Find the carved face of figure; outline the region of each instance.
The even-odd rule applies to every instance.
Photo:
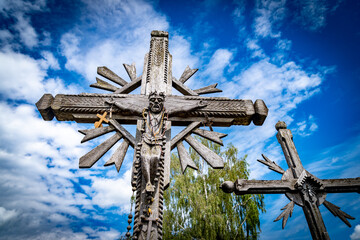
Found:
[[[151,112],[156,113],[160,113],[163,109],[164,100],[164,96],[165,95],[161,94],[153,93],[155,94],[151,94],[149,98],[149,108]]]

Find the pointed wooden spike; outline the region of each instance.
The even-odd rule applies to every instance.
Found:
[[[191,131],[195,128],[196,128],[202,123],[198,122],[193,122],[190,124],[184,129],[179,133],[172,139],[170,144],[171,148],[171,150],[175,148],[178,142],[180,142],[189,134],[191,134]]]
[[[292,200],[291,202],[286,205],[286,206],[281,209],[281,210],[285,210],[273,221],[275,222],[281,219],[282,218],[283,218],[282,225],[282,229],[284,229],[286,225],[288,218],[292,216],[292,214],[294,206],[294,202]]]
[[[129,76],[131,80],[132,81],[136,80],[136,70],[135,63],[132,63],[132,65],[124,64],[123,65]]]
[[[207,139],[223,146],[223,142],[220,138],[227,136],[227,134],[220,133],[211,131],[209,131],[197,128],[198,129],[194,129],[192,132]]]
[[[103,77],[108,79],[109,80],[122,86],[126,85],[128,82],[123,79],[106,67],[104,66],[97,68],[97,73]]]
[[[90,168],[107,152],[116,142],[120,140],[122,136],[121,135],[120,133],[115,133],[115,134],[104,142],[102,143],[80,158],[79,163],[79,168]]]
[[[141,76],[136,79],[137,80],[132,81],[124,86],[124,87],[120,88],[114,92],[117,94],[127,94],[131,92],[137,88],[141,85],[142,76]]]
[[[201,143],[196,140],[190,135],[189,135],[185,137],[186,143],[187,141],[190,145],[212,168],[216,169],[220,169],[224,167],[223,159],[215,153]]]
[[[349,219],[354,220],[355,218],[344,212],[339,209],[341,208],[325,200],[323,204],[335,217],[339,217],[348,227],[351,227],[351,225],[347,219]]]
[[[129,143],[134,149],[135,143],[135,138],[122,126],[115,120],[112,119],[108,122],[120,133],[121,133],[122,136],[129,141]]]
[[[114,164],[115,164],[117,171],[119,172],[120,169],[123,161],[124,159],[129,146],[129,144],[128,140],[124,139],[124,140],[111,157],[104,165],[104,166],[108,166]]]
[[[97,82],[90,85],[90,87],[98,88],[101,89],[114,92],[114,91],[118,90],[118,88],[98,78],[96,78],[96,80]]]
[[[181,82],[174,77],[172,79],[172,86],[177,90],[184,95],[196,96],[200,95],[198,94],[191,89],[186,86]]]
[[[258,159],[257,161],[261,162],[262,164],[267,165],[269,169],[279,173],[282,174],[285,172],[284,170],[273,161],[272,161],[269,159],[263,154],[262,153],[262,157],[266,160],[262,160]]]
[[[179,80],[181,83],[185,83],[188,79],[198,71],[198,69],[192,69],[188,66],[187,66],[180,78]]]
[[[188,166],[189,167],[190,167],[194,169],[194,170],[198,170],[197,166],[195,164],[186,150],[182,142],[178,142],[176,146],[177,146],[178,154],[179,154],[179,158],[183,174],[184,174]]]
[[[81,133],[85,135],[83,139],[82,138],[81,143],[83,143],[90,140],[103,135],[110,132],[114,131],[116,129],[112,126],[108,126],[106,127],[91,129],[77,130]]]
[[[206,87],[204,87],[193,91],[200,95],[205,94],[220,92],[222,92],[222,90],[216,88],[217,84],[218,83],[210,85]]]

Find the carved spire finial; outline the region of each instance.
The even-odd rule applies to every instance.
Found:
[[[278,121],[275,126],[276,130],[279,131],[279,129],[286,129],[287,127],[286,123],[282,121]]]

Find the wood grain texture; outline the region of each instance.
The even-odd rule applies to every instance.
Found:
[[[180,141],[181,142],[188,134],[191,134],[192,130],[198,127],[202,123],[198,122],[193,122],[184,129],[179,133],[171,140],[171,145],[170,143],[171,149],[172,151]]]
[[[204,108],[196,109],[192,111],[180,112],[174,116],[170,116],[169,121],[174,121],[173,125],[187,125],[194,121],[204,121],[206,115],[212,119],[214,123],[213,126],[248,125],[250,124],[255,113],[254,105],[251,100],[234,100],[226,98],[205,97],[197,96],[167,96],[165,100],[165,108],[169,110],[177,106],[196,105],[201,101],[207,104]],[[98,120],[95,115],[100,112],[109,111],[111,106],[104,102],[111,98],[120,104],[123,101],[132,101],[135,103],[139,101],[147,102],[147,96],[143,95],[117,94],[90,94],[68,95],[59,94],[55,96],[53,103],[51,107],[56,117],[60,121],[65,121],[74,120],[78,122],[91,123]],[[113,119],[126,119],[129,123],[134,124],[142,118],[140,115],[136,116],[123,113],[120,109],[113,108]],[[184,122],[183,124],[177,122]]]
[[[91,129],[77,130],[81,133],[85,135],[81,141],[81,143],[83,143],[90,140],[103,135],[110,132],[114,131],[116,129],[112,126],[106,126],[106,127]]]
[[[182,74],[179,80],[182,83],[184,83],[195,74],[198,70],[199,69],[191,69],[188,65]]]
[[[198,129],[194,129],[192,132],[198,135],[216,143],[222,146],[223,146],[223,141],[220,139],[222,138],[226,136],[227,136],[227,134],[219,133],[220,132],[209,131],[197,128]]]
[[[119,172],[120,169],[124,159],[129,146],[129,141],[126,139],[124,139],[120,146],[119,146],[111,157],[104,165],[105,166],[107,166],[115,164],[117,171]]]
[[[224,164],[222,158],[205,146],[201,143],[196,140],[190,135],[189,135],[185,137],[185,141],[189,143],[189,144],[212,168],[216,169],[220,169],[224,167]]]
[[[135,139],[131,134],[115,120],[111,119],[109,122],[124,138],[128,140],[130,145],[134,148],[135,144],[136,144]]]
[[[118,88],[112,85],[107,82],[100,79],[96,77],[96,80],[97,82],[90,85],[90,87],[98,88],[101,89],[109,91],[114,92],[117,90],[118,90]]]
[[[102,143],[80,158],[79,163],[79,168],[90,168],[118,141],[123,137],[120,133],[115,133],[114,135]]]
[[[132,81],[136,80],[136,68],[134,62],[132,65],[124,64],[123,65],[127,73],[131,80]]]
[[[121,88],[117,89],[114,93],[119,94],[127,94],[131,92],[137,88],[140,87],[141,83],[141,76],[137,78],[135,79],[137,80],[132,81],[129,83],[128,83]]]
[[[116,74],[105,66],[102,66],[97,68],[97,73],[101,76],[108,79],[109,80],[121,86],[123,86],[127,84],[128,82],[123,79]]]
[[[184,174],[188,166],[189,167],[190,167],[194,169],[194,170],[198,170],[197,166],[195,164],[191,158],[189,154],[186,150],[182,142],[178,142],[176,146],[178,151],[180,164],[182,169],[182,173]]]
[[[173,87],[181,93],[185,95],[190,95],[195,96],[200,95],[186,86],[181,82],[175,78],[173,76],[172,80],[172,83]]]
[[[199,95],[212,93],[221,92],[223,91],[221,90],[216,88],[217,84],[218,83],[213,84],[199,89],[197,89],[193,91]]]

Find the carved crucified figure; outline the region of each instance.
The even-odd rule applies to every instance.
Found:
[[[200,101],[195,104],[184,105],[174,108],[173,106],[170,110],[166,110],[164,106],[165,100],[165,94],[161,92],[159,93],[155,92],[150,93],[149,97],[148,108],[139,109],[136,104],[132,105],[124,104],[120,102],[115,102],[111,100],[107,100],[106,103],[114,105],[120,109],[126,111],[130,111],[134,113],[142,115],[145,123],[144,126],[144,131],[142,135],[141,146],[141,170],[147,185],[145,189],[148,192],[154,192],[154,186],[152,183],[155,177],[162,150],[163,140],[165,139],[164,135],[166,130],[166,119],[172,115],[181,112],[185,112],[201,108],[206,107],[206,103]]]

